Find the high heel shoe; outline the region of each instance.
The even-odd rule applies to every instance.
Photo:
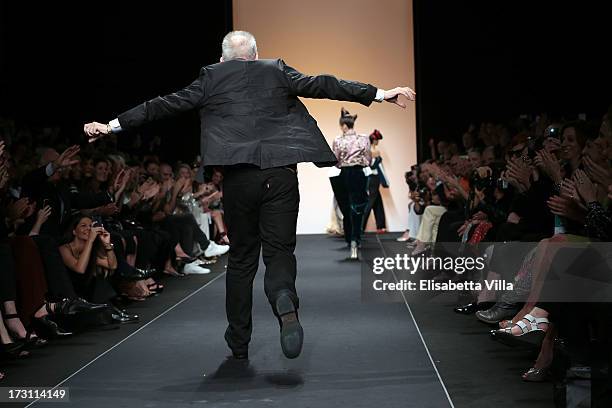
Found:
[[[0,357],[8,359],[21,359],[29,357],[30,353],[24,349],[24,343],[17,343],[13,342],[8,344],[0,343]]]
[[[26,331],[26,337],[19,337],[17,333],[9,329],[7,324],[6,326],[9,333],[17,343],[23,343],[26,348],[33,347],[41,347],[47,344],[47,341],[37,336],[37,334],[31,329]],[[19,316],[16,314],[4,314],[3,316],[5,321],[15,319],[19,319]]]
[[[73,334],[72,332],[66,331],[60,327],[57,323],[51,320],[51,316],[59,314],[61,312],[69,311],[66,304],[60,305],[56,303],[55,310],[52,309],[50,303],[46,301],[45,306],[48,314],[44,316],[32,319],[32,325],[35,331],[45,338],[60,338],[69,336]],[[68,315],[70,313],[63,313]]]
[[[548,367],[544,368],[538,368],[532,367],[522,375],[522,379],[527,382],[543,382],[547,380],[549,373]]]
[[[164,288],[164,286],[163,285],[156,282],[156,283],[151,284],[147,285],[149,290],[149,291],[154,292],[158,294],[160,294],[163,292]]]
[[[358,260],[358,249],[357,242],[353,241],[352,241],[350,245],[350,254],[349,259],[354,260]]]

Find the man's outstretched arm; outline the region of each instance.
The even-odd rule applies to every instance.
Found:
[[[98,138],[111,133],[115,133],[139,127],[146,123],[156,120],[167,118],[183,112],[198,108],[200,105],[204,96],[204,91],[203,76],[201,76],[187,87],[174,93],[162,97],[158,97],[143,103],[121,114],[115,119],[107,123],[92,122],[84,125],[84,131],[90,138],[90,143]]]
[[[378,89],[371,85],[358,82],[339,79],[331,75],[322,75],[312,76],[304,75],[280,60],[282,68],[289,81],[291,91],[297,96],[301,96],[311,98],[328,99],[357,102],[362,104],[368,106],[374,101],[379,102],[387,101],[396,104],[404,109],[407,106],[398,99],[399,95],[403,95],[410,100],[414,100],[416,94],[410,87],[398,87],[387,91]]]

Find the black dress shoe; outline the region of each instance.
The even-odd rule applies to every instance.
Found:
[[[134,281],[145,280],[150,278],[157,272],[155,269],[151,268],[144,269],[132,267],[127,267],[125,268],[121,268],[121,271],[119,275],[122,279],[130,281]]]
[[[248,352],[232,352],[232,356],[231,357],[236,360],[248,360]]]
[[[301,352],[303,341],[303,330],[298,319],[296,307],[288,294],[281,294],[277,299],[275,303],[277,313],[279,318],[281,329],[280,339],[282,351],[286,357],[292,359],[298,357]]]
[[[479,310],[476,314],[477,319],[485,323],[490,324],[496,324],[503,320],[513,318],[519,310],[517,306],[505,303],[497,303],[486,310]]]
[[[66,316],[75,315],[79,313],[96,312],[106,309],[109,306],[106,304],[97,304],[88,302],[81,298],[75,298],[71,299],[64,299],[61,301],[56,303],[55,310],[51,312],[49,308],[47,309],[50,313],[54,313],[57,315],[62,315]]]
[[[495,304],[492,302],[486,302],[478,303],[474,302],[462,306],[456,307],[454,310],[456,313],[468,315],[476,313],[478,311],[489,309],[489,308]]]
[[[139,317],[136,315],[132,315],[123,313],[121,314],[111,313],[111,315],[113,322],[120,323],[135,323],[139,321]]]
[[[139,320],[139,316],[135,314],[130,314],[125,311],[114,306],[112,308],[111,316],[113,321],[119,323],[131,323],[138,322]]]

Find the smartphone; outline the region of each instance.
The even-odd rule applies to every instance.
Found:
[[[49,199],[43,199],[42,206],[42,208],[44,208],[49,205]]]
[[[93,216],[92,219],[92,227],[103,227],[103,225],[100,217],[98,216]]]

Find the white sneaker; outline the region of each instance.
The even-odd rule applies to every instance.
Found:
[[[184,274],[207,274],[211,272],[211,270],[207,268],[202,267],[197,261],[194,261],[184,266],[183,271]]]
[[[222,255],[228,252],[229,250],[229,245],[219,245],[212,241],[211,240],[208,246],[204,252],[205,257],[210,257]]]

